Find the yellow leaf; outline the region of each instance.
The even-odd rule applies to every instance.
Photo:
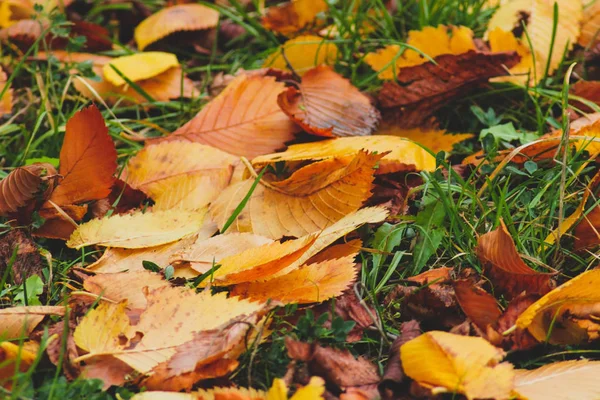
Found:
[[[357,274],[355,259],[357,252],[342,258],[328,260],[304,266],[285,275],[271,279],[265,282],[254,282],[236,285],[231,294],[263,301],[270,299],[279,301],[283,303],[318,303],[340,295],[346,290],[355,279]]]
[[[581,33],[578,39],[578,44],[583,47],[592,48],[597,43],[600,38],[597,37],[600,26],[600,2],[595,1],[593,2],[588,2],[584,8],[583,15],[583,19],[581,29]]]
[[[284,70],[290,70],[289,65],[300,77],[306,72],[314,67],[324,64],[329,65],[333,65],[337,58],[338,51],[336,45],[328,42],[319,36],[304,35],[288,41],[283,44],[278,50],[267,58],[264,63],[264,67],[278,68]],[[282,54],[285,54],[285,58]]]
[[[325,382],[322,378],[318,377],[311,377],[309,383],[305,386],[298,389],[290,399],[291,400],[322,400],[325,398],[323,396],[325,392]]]
[[[284,381],[279,378],[274,378],[271,388],[268,389],[266,400],[287,400],[287,393],[288,389]]]
[[[432,58],[445,54],[461,54],[476,48],[473,39],[473,33],[469,28],[461,26],[457,27],[447,27],[440,24],[437,28],[433,27],[425,27],[420,31],[413,30],[409,32],[409,36],[406,43],[411,46],[419,50],[420,52],[411,49],[407,49],[400,54],[402,48],[397,45],[390,45],[371,53],[368,53],[365,57],[365,62],[370,65],[372,69],[379,72],[379,78],[383,80],[390,80],[395,78],[403,67],[408,67],[422,64],[430,60],[422,55],[422,53]]]
[[[78,249],[84,246],[95,245],[110,247],[131,248],[143,248],[156,246],[176,241],[186,236],[194,234],[202,227],[206,214],[205,210],[191,211],[181,210],[167,210],[163,211],[149,211],[145,213],[138,211],[132,214],[120,215],[114,215],[107,218],[95,219],[81,225],[75,230],[66,245]]]
[[[198,143],[191,143],[184,141],[173,141],[171,142],[161,142],[147,146],[130,159],[126,170],[127,176],[122,179],[134,188],[143,191],[155,201],[155,210],[178,209],[194,210],[206,207],[229,183],[236,158],[226,153],[212,147]]]
[[[43,319],[49,315],[64,315],[65,308],[61,306],[20,306],[8,308],[0,309],[0,340],[10,340],[28,336]]]
[[[516,38],[511,31],[504,31],[499,27],[489,32],[488,37],[490,49],[494,52],[516,51],[521,58],[518,64],[509,69],[512,76],[494,78],[494,81],[501,82],[511,82],[520,84],[524,84],[529,80],[534,83],[537,77],[537,81],[542,78],[544,66],[538,61],[536,65],[536,71],[533,71],[533,56],[528,46],[519,39]]]
[[[536,68],[540,71],[544,71],[548,63],[550,73],[554,72],[561,62],[565,49],[569,51],[576,42],[580,32],[580,22],[582,18],[583,9],[581,0],[559,0],[555,1],[539,0],[510,0],[502,3],[490,20],[487,33],[488,35],[498,28],[505,32],[510,32],[516,27],[521,27],[521,20],[525,17],[525,25],[535,56]],[[558,5],[558,18],[555,36],[552,34],[554,23],[554,4]],[[528,43],[524,33],[521,39],[523,43]],[[538,80],[544,78],[538,74]]]
[[[286,35],[292,34],[304,28],[315,20],[318,14],[327,10],[329,5],[323,0],[292,0],[286,3],[268,8],[266,14],[262,19],[263,26],[268,29]]]
[[[199,4],[181,4],[164,8],[142,21],[136,28],[134,32],[134,37],[139,49],[142,50],[151,44],[175,32],[201,30],[216,27],[219,19],[219,12],[213,9]]]
[[[403,368],[407,376],[427,387],[433,389],[435,393],[451,392],[464,394],[469,399],[485,398],[508,399],[513,387],[514,373],[512,365],[508,363],[499,363],[505,353],[482,338],[457,335],[440,331],[430,331],[402,345],[400,349],[400,355]]]
[[[172,68],[179,66],[179,62],[174,54],[162,52],[146,52],[144,53],[138,53],[113,59],[103,67],[103,74],[105,79],[111,84],[117,86],[121,86],[127,83],[111,66],[116,68],[132,82],[141,81],[155,77],[163,73]]]
[[[254,166],[261,167],[267,164],[283,161],[289,162],[311,160],[323,160],[352,155],[362,149],[372,152],[382,153],[389,152],[380,160],[376,174],[396,172],[402,170],[433,171],[435,167],[435,157],[421,147],[409,140],[397,136],[377,135],[378,136],[349,137],[339,138],[316,142],[292,145],[284,152],[260,156],[252,160]]]
[[[592,315],[597,315],[600,310],[600,292],[596,289],[600,283],[600,269],[594,269],[585,272],[570,280],[548,293],[525,310],[517,319],[516,326],[521,329],[526,329],[539,341],[548,341],[552,344],[575,344],[587,340],[588,336],[587,330],[571,319],[571,317],[582,318],[588,318]]]
[[[10,390],[12,386],[11,380],[17,377],[17,370],[20,372],[26,372],[31,368],[38,356],[39,350],[39,344],[36,342],[28,341],[21,344],[9,342],[5,341],[6,342],[0,342],[0,386]]]
[[[427,130],[419,128],[405,129],[395,126],[389,126],[381,127],[374,135],[381,135],[396,136],[408,139],[424,146],[436,154],[441,151],[449,153],[453,150],[454,145],[463,141],[473,138],[474,134],[447,134],[445,130],[441,130],[433,129]],[[387,155],[382,161],[384,161],[391,155]]]
[[[514,391],[518,393],[520,397],[530,400],[594,400],[600,398],[600,382],[597,378],[600,373],[600,361],[577,360],[551,363],[533,370],[515,370],[515,384]]]
[[[309,195],[301,196],[286,193],[282,188],[272,188],[262,184],[257,185],[245,208],[238,216],[229,229],[238,232],[249,232],[275,239],[285,236],[299,237],[319,231],[349,214],[359,209],[370,196],[374,172],[373,167],[382,156],[360,152],[353,158],[345,158],[345,164],[341,167],[350,173]],[[210,207],[210,214],[221,228],[237,206],[246,195],[254,182],[253,178],[229,186]],[[302,168],[289,177],[293,181],[294,176],[303,176]],[[318,187],[320,182],[314,182],[313,186]]]
[[[285,89],[285,85],[268,76],[251,76],[243,74],[234,79],[219,95],[206,105],[202,109],[194,118],[167,137],[159,140],[182,140],[201,143],[214,147],[234,155],[252,157],[274,151],[284,146],[285,142],[292,140],[298,129],[292,121],[282,112],[277,103],[277,95]]]
[[[117,304],[109,302],[101,302],[98,307],[88,312],[77,326],[73,334],[74,340],[78,347],[88,353],[96,355],[101,354],[105,354],[125,349],[125,343],[120,342],[125,338],[127,333],[130,328],[130,318],[126,315],[127,301],[123,301]]]

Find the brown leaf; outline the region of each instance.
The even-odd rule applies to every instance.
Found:
[[[36,202],[43,201],[51,194],[58,176],[55,168],[51,164],[45,163],[36,163],[29,165],[17,168],[0,181],[0,215],[7,216],[18,211],[19,209],[30,205],[34,207]]]
[[[403,388],[406,378],[402,368],[400,357],[400,347],[407,342],[417,337],[422,333],[418,322],[414,320],[401,323],[400,334],[394,341],[389,351],[388,362],[385,367],[382,379],[378,386],[382,399],[386,400],[391,399],[395,399]]]
[[[42,269],[48,265],[42,258],[35,243],[28,234],[21,230],[11,230],[0,238],[0,276],[5,276],[6,270],[11,262],[12,275],[14,284],[20,285],[29,277],[33,275],[43,276]],[[16,258],[12,262],[12,256],[16,250]]]
[[[97,107],[92,105],[78,112],[67,122],[65,138],[61,151],[59,173],[64,177],[52,194],[49,200],[59,205],[67,205],[81,203],[86,201],[102,199],[108,196],[115,180],[113,176],[117,168],[115,147],[101,114]],[[51,208],[45,205],[44,208]]]
[[[361,136],[371,134],[376,128],[379,118],[379,113],[371,103],[368,97],[363,94],[347,80],[327,66],[319,66],[307,72],[298,87],[290,86],[278,96],[278,104],[287,115],[309,133],[320,136]]]
[[[465,315],[478,327],[482,330],[485,331],[489,325],[494,325],[501,315],[501,311],[494,297],[483,289],[475,285],[471,280],[463,279],[454,282],[454,288],[457,300]]]
[[[582,81],[577,82],[571,86],[569,91],[574,95],[585,99],[591,102],[596,104],[600,104],[600,81]],[[575,106],[584,112],[588,113],[593,111],[590,107],[580,102],[576,102]]]
[[[506,52],[490,53],[470,51],[457,55],[442,55],[435,58],[436,65],[430,62],[412,67],[403,68],[402,73],[398,75],[397,82],[385,82],[378,97],[382,107],[396,113],[395,118],[406,128],[428,126],[427,122],[435,111],[444,105],[449,99],[465,93],[478,85],[486,82],[489,78],[508,74],[507,69],[516,64],[520,58],[515,52]]]
[[[477,253],[480,260],[484,267],[485,274],[488,276],[498,292],[504,294],[507,298],[511,299],[517,296],[522,292],[544,294],[551,290],[551,278],[556,274],[538,272],[532,269],[523,262],[507,229],[505,224],[501,220],[501,226],[494,231],[484,234],[478,238]]]
[[[57,367],[62,355],[62,370],[67,378],[67,379],[72,380],[76,378],[80,373],[80,368],[78,363],[72,362],[78,355],[76,345],[74,341],[72,333],[75,327],[73,322],[68,322],[68,332],[66,338],[66,345],[64,340],[65,334],[64,327],[65,321],[60,321],[48,329],[48,337],[55,335],[55,339],[49,341],[46,348],[46,352],[50,361]]]
[[[501,334],[515,325],[517,319],[527,308],[538,300],[540,296],[536,294],[523,294],[511,300],[504,312],[497,321],[496,328],[501,340],[497,345],[502,344],[505,349],[520,350],[526,349],[536,346],[537,342],[533,336],[526,330],[522,330],[518,328],[511,334],[507,336]]]

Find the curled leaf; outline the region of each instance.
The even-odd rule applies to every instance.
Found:
[[[48,198],[54,189],[55,183],[58,178],[58,173],[52,164],[45,163],[36,163],[29,165],[17,168],[0,181],[0,215],[5,216],[16,212],[21,208],[29,204],[34,203],[39,200],[44,200]]]

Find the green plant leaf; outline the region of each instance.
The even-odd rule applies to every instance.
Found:
[[[437,250],[442,240],[445,230],[442,226],[446,216],[443,203],[439,202],[431,202],[421,211],[417,215],[415,222],[415,227],[420,232],[415,240],[415,245],[413,251],[413,267],[412,274],[418,274],[422,269],[430,258]]]

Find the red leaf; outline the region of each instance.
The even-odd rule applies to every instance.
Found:
[[[501,311],[494,297],[481,288],[474,285],[473,282],[467,279],[454,281],[454,287],[457,300],[465,315],[478,327],[485,332],[487,326],[495,324],[498,319],[501,315]]]

